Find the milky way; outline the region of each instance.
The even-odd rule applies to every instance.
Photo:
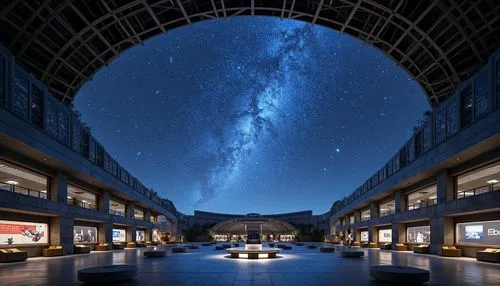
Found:
[[[350,193],[395,153],[409,135],[413,125],[428,107],[425,96],[417,85],[387,57],[358,41],[321,27],[299,22],[267,18],[238,17],[230,20],[205,22],[171,31],[127,52],[98,73],[78,94],[75,104],[106,149],[125,167],[145,184],[174,202],[179,210],[190,214],[194,209],[237,213],[254,212],[271,213],[311,209],[316,213],[326,211],[334,200]]]

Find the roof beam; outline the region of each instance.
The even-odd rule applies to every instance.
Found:
[[[142,1],[144,2],[142,2],[148,12],[149,13],[156,24],[162,31],[164,33],[166,32],[165,28],[163,26],[160,22],[159,20],[152,9],[149,5],[145,0]]]
[[[318,17],[323,6],[324,0],[320,0],[320,3],[319,3],[313,19],[312,22],[313,26],[316,22]]]
[[[345,23],[342,27],[340,32],[343,33],[346,27],[348,26],[354,15],[358,9],[361,3],[361,0],[358,0],[356,4],[352,9]]]

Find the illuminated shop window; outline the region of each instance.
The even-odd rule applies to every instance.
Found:
[[[431,233],[430,230],[430,226],[419,226],[417,227],[408,227],[407,230],[407,243],[430,243],[430,237]]]
[[[110,203],[109,212],[114,215],[122,216],[124,217],[126,213],[125,208],[126,210],[126,206],[125,204],[115,200],[110,200]]]
[[[361,211],[361,221],[365,221],[370,220],[370,209],[366,209],[366,210]]]
[[[457,177],[457,199],[460,199],[481,194],[500,190],[500,162],[497,162],[486,166],[464,174]]]
[[[68,185],[68,189],[67,200],[68,204],[76,206],[83,208],[92,209],[97,209],[97,197],[95,193],[86,190],[75,186],[73,185]]]
[[[379,204],[379,217],[383,217],[391,215],[395,213],[395,201],[393,200]]]
[[[140,209],[136,209],[138,208],[134,209],[134,217],[135,219],[144,220],[144,211]]]
[[[412,210],[417,209],[428,206],[433,205],[437,203],[437,189],[436,185],[432,185],[432,186],[413,192],[407,195],[407,210]]]
[[[21,194],[26,195],[47,199],[47,177],[23,168],[0,160],[0,190],[10,191]]]

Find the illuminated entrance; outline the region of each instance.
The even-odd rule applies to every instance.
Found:
[[[215,241],[240,241],[242,242],[247,240],[247,233],[251,232],[254,233],[258,233],[262,242],[283,241],[293,241],[295,227],[294,227],[288,223],[282,221],[264,218],[258,216],[252,217],[247,216],[247,217],[230,220],[215,225],[211,230]]]

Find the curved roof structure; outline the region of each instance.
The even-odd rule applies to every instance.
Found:
[[[57,0],[13,0],[0,2],[0,39],[13,53],[24,64],[42,81],[47,84],[52,93],[62,101],[70,103],[79,89],[93,74],[127,49],[137,44],[142,44],[146,39],[174,28],[195,23],[203,20],[242,15],[265,15],[299,20],[329,27],[357,38],[379,49],[407,71],[424,89],[431,103],[437,104],[449,95],[461,81],[465,80],[485,64],[489,54],[496,50],[500,41],[500,1],[490,0],[443,0],[425,1],[403,0],[175,0],[79,0],[75,1]]]
[[[264,218],[261,217],[257,218],[245,217],[226,221],[218,224],[213,227],[212,230],[214,233],[227,234],[225,233],[241,234],[245,234],[245,223],[262,223],[262,227],[263,233],[291,234],[295,229],[293,226],[288,223],[282,221]]]

